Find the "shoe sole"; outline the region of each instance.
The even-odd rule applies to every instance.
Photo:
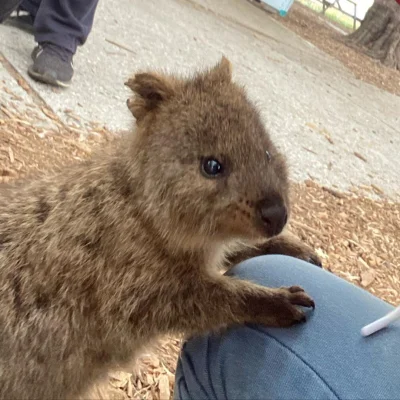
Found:
[[[71,81],[65,82],[55,79],[51,76],[44,74],[40,74],[33,70],[31,65],[28,69],[28,74],[34,79],[43,83],[50,84],[50,85],[64,88],[68,88],[70,85]]]

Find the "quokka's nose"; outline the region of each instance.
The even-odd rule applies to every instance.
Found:
[[[282,199],[278,198],[266,198],[258,203],[258,214],[260,221],[266,232],[268,236],[275,236],[281,233],[287,222],[288,217],[287,210]]]

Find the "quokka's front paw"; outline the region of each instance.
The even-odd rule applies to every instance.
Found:
[[[322,268],[322,261],[321,259],[312,248],[306,245],[302,245],[305,246],[299,250],[295,257]]]
[[[322,268],[322,261],[313,249],[308,245],[298,240],[294,240],[285,244],[287,245],[283,247],[282,253],[303,260],[307,262],[315,265]]]
[[[320,258],[312,248],[308,245],[301,241],[293,235],[282,235],[271,239],[262,245],[258,248],[259,254],[280,254],[289,256],[300,259],[320,267],[322,267],[322,262]]]
[[[263,324],[267,326],[282,327],[289,327],[296,324],[306,322],[306,315],[298,306],[310,308],[315,308],[314,300],[299,286],[293,286],[276,289],[268,289],[270,292],[269,296],[264,296],[252,299],[252,304],[249,306],[252,308],[253,316],[255,313],[255,322]]]

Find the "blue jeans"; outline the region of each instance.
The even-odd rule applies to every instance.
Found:
[[[367,338],[361,337],[360,328],[391,311],[393,307],[363,290],[325,271],[307,263],[290,257],[270,255],[249,260],[233,268],[229,274],[270,287],[301,285],[316,301],[316,311],[308,311],[308,322],[288,329],[268,328],[250,325],[230,328],[224,333],[192,338],[183,347],[178,364],[174,399],[241,399],[289,399],[400,399],[400,324],[396,324]]]

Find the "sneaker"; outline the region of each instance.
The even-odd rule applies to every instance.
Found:
[[[14,11],[19,7],[22,2],[22,0],[1,0],[0,3],[0,23],[1,23],[7,19],[12,13]]]
[[[72,53],[65,49],[56,45],[49,43],[43,43],[36,46],[32,52],[31,56],[33,60],[33,64],[28,69],[28,74],[35,80],[55,86],[64,87],[68,87],[71,81],[74,72],[73,67],[73,53]]]
[[[16,10],[6,19],[4,20],[3,24],[14,27],[24,31],[32,35],[34,34],[34,17],[27,11],[21,6],[18,6]]]

